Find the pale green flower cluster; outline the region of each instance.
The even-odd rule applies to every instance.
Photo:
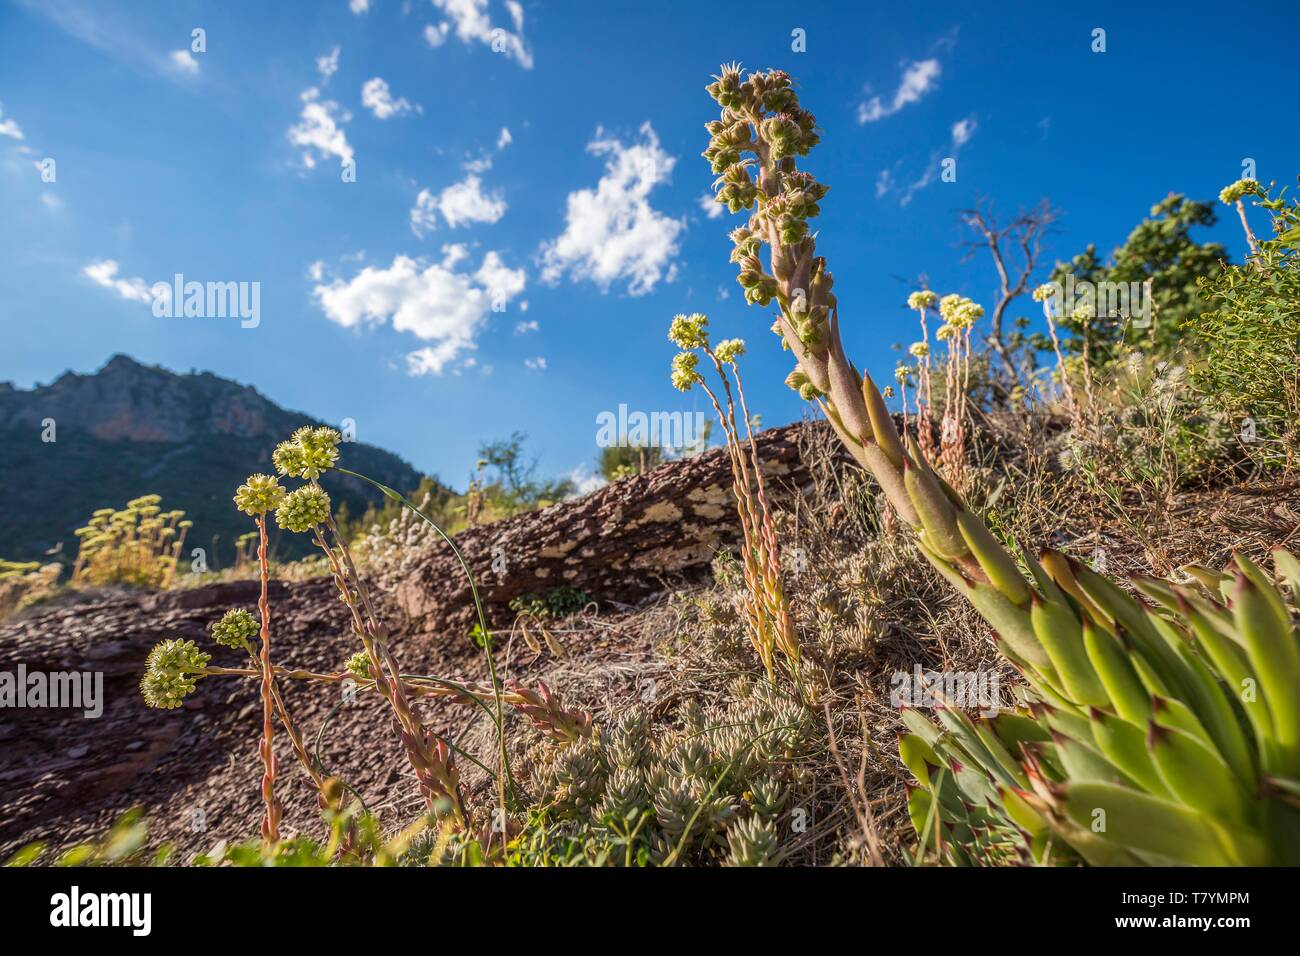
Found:
[[[330,516],[330,500],[328,494],[317,485],[304,485],[287,495],[276,513],[276,521],[280,527],[293,532],[305,532],[327,521]]]
[[[909,309],[919,311],[926,308],[933,308],[938,300],[936,294],[932,291],[926,290],[922,290],[910,294],[907,301],[907,305]]]
[[[260,625],[257,619],[248,611],[241,609],[230,609],[222,617],[210,625],[210,633],[212,638],[217,644],[237,650],[245,648],[260,634]]]
[[[671,323],[668,337],[672,343],[681,349],[686,350],[705,347],[709,345],[707,316],[701,313],[694,313],[689,315],[679,314],[674,317]]]
[[[180,706],[185,696],[194,690],[199,676],[196,672],[205,667],[211,656],[197,648],[193,641],[167,640],[155,646],[148,655],[145,674],[140,683],[140,689],[148,706],[164,709],[173,709]]]
[[[715,355],[720,362],[727,363],[734,363],[745,351],[745,342],[741,339],[735,338],[722,341],[716,346]]]
[[[797,367],[787,377],[785,381],[786,385],[797,392],[804,401],[811,401],[817,398],[822,394],[811,381],[806,373]]]
[[[359,680],[369,680],[373,678],[371,667],[371,659],[369,653],[365,651],[360,651],[348,657],[343,666],[347,672]]]
[[[322,472],[334,467],[339,457],[338,444],[341,439],[340,433],[333,428],[304,426],[294,432],[291,439],[278,445],[273,454],[274,465],[280,474],[312,480],[318,478]]]
[[[683,351],[673,357],[671,369],[671,380],[674,387],[683,392],[690,390],[692,386],[702,380],[697,368],[698,364],[698,355],[693,352]]]
[[[929,347],[927,343],[923,342],[914,342],[909,347],[909,353],[914,357],[923,358],[929,355]]]
[[[1246,195],[1260,196],[1264,194],[1258,181],[1252,178],[1243,178],[1224,188],[1219,195],[1220,201],[1230,206]]]
[[[257,474],[251,476],[236,491],[233,501],[239,510],[251,516],[258,517],[278,508],[285,496],[285,490],[276,477]]]
[[[980,318],[984,315],[984,309],[968,298],[954,294],[943,296],[939,303],[940,314],[946,323],[958,329],[970,328]]]
[[[1058,287],[1052,283],[1045,283],[1035,288],[1032,293],[1033,302],[1043,302],[1055,296]]]

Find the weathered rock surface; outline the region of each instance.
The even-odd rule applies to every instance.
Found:
[[[725,449],[716,449],[700,456],[663,465],[643,475],[623,479],[579,499],[463,532],[455,538],[474,575],[491,622],[498,624],[510,619],[509,600],[525,594],[540,594],[565,585],[581,591],[603,606],[630,605],[647,596],[702,577],[718,547],[733,545],[740,535],[731,488],[731,471]],[[396,602],[418,631],[468,627],[473,621],[472,597],[466,577],[450,550],[436,542],[418,562],[416,570],[396,590]],[[808,480],[800,454],[799,432],[805,425],[797,424],[764,431],[756,437],[770,492],[776,499]]]

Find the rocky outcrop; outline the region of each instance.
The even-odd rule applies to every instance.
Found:
[[[602,606],[626,605],[704,575],[717,549],[735,544],[739,532],[726,449],[717,449],[693,458],[666,463],[645,474],[621,480],[579,499],[462,532],[455,539],[472,571],[492,623],[500,624],[512,617],[508,602],[517,597],[565,587],[580,591]],[[396,602],[419,631],[469,627],[474,616],[468,579],[448,547],[435,540],[406,562],[415,568],[396,589]],[[757,440],[770,492],[779,499],[809,480],[800,452],[799,432],[805,425],[797,424],[761,432]]]

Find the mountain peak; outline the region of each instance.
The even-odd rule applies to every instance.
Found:
[[[114,354],[93,374],[68,372],[52,383],[30,389],[0,389],[0,441],[10,450],[4,482],[0,484],[0,540],[7,558],[38,556],[62,539],[69,555],[77,548],[69,534],[97,508],[116,506],[145,493],[162,493],[166,506],[182,508],[195,523],[192,539],[228,560],[232,543],[248,522],[231,507],[230,493],[249,474],[271,470],[271,450],[299,426],[321,424],[318,418],[282,408],[250,387],[208,372],[179,374],[161,366],[144,364],[125,354]],[[422,477],[397,455],[355,442],[346,448],[350,463],[377,480],[406,492],[415,488]],[[326,486],[336,501],[358,515],[382,496],[352,479],[330,476]],[[310,546],[305,540],[285,547]]]

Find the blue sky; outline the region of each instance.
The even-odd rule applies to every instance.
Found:
[[[480,441],[525,430],[545,472],[564,475],[593,461],[597,414],[622,404],[645,411],[701,408],[669,386],[666,324],[675,311],[707,311],[719,334],[746,337],[750,403],[768,425],[798,419],[805,407],[781,384],[789,368],[762,310],[745,307],[727,257],[732,217],[711,218],[700,204],[712,178],[700,155],[715,108],[702,89],[723,60],[789,70],[824,133],[807,166],[832,187],[819,222],[819,247],[835,275],[847,348],[859,365],[886,377],[898,358],[889,345],[918,337],[903,301],[920,273],[936,288],[991,304],[995,276],[985,259],[963,264],[955,212],[984,195],[1005,215],[1045,197],[1066,213],[1048,255],[1066,259],[1091,241],[1107,252],[1170,190],[1210,199],[1254,158],[1260,180],[1293,183],[1300,151],[1286,51],[1300,36],[1292,4],[1042,4],[752,3],[740,5],[522,0],[331,0],[261,3],[0,0],[0,378],[28,388],[69,370],[92,372],[116,351],[181,371],[197,368],[252,384],[278,403],[332,421],[354,419],[359,438],[397,451],[422,469],[462,486]],[[145,290],[179,272],[194,281],[260,282],[260,324],[242,329],[237,319],[155,317]],[[1244,243],[1236,223],[1224,219],[1211,233],[1239,257]],[[957,182],[939,181],[937,159],[957,158]],[[53,158],[57,179],[43,183],[38,162]],[[1096,27],[1106,30],[1106,52],[1091,52]],[[792,51],[793,30],[804,30],[806,51]]]

